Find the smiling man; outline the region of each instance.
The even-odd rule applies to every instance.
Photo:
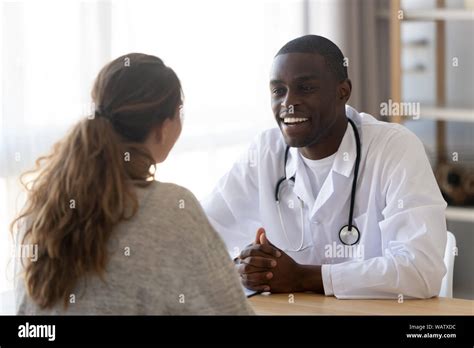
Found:
[[[427,298],[438,295],[446,269],[443,260],[447,237],[444,212],[446,205],[436,183],[422,144],[415,135],[401,125],[382,122],[367,114],[359,112],[346,104],[351,94],[351,83],[348,77],[343,54],[333,42],[321,36],[307,35],[289,42],[275,55],[270,76],[271,105],[278,128],[263,132],[251,145],[247,155],[252,161],[239,160],[219,182],[212,194],[202,204],[212,224],[222,237],[233,255],[244,286],[250,290],[278,292],[312,291],[343,298],[397,298],[404,297]]]

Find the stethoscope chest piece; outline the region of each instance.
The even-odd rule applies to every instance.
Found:
[[[359,241],[360,237],[360,232],[353,224],[350,231],[348,227],[350,226],[346,225],[341,228],[341,229],[339,233],[339,238],[342,243],[346,245],[353,245],[357,243]]]

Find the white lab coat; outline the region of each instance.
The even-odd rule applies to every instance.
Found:
[[[336,155],[332,168],[318,195],[314,198],[304,164],[297,148],[291,148],[286,169],[287,179],[295,174],[295,184],[282,186],[282,213],[288,237],[284,236],[275,202],[275,185],[283,175],[284,152],[286,145],[278,128],[265,131],[252,143],[247,153],[218,183],[212,194],[202,202],[211,223],[221,236],[233,256],[254,240],[257,229],[263,226],[271,243],[284,250],[298,248],[301,240],[301,219],[298,195],[304,203],[304,228],[303,251],[285,251],[297,262],[303,264],[321,265],[325,295],[334,295],[338,298],[401,298],[427,298],[438,295],[443,277],[446,271],[443,260],[447,236],[445,214],[446,203],[443,199],[421,142],[414,134],[401,125],[379,121],[370,115],[359,112],[347,105],[345,114],[355,122],[361,138],[361,159],[354,212],[354,221],[361,233],[360,243],[363,254],[331,254],[340,243],[338,235],[342,226],[347,224],[356,151],[354,132],[349,123]]]

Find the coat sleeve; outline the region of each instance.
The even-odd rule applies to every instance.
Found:
[[[443,261],[447,238],[445,214],[446,203],[442,197],[436,182],[422,143],[413,133],[403,130],[387,141],[385,149],[381,154],[383,163],[380,177],[386,204],[382,212],[383,220],[379,222],[381,234],[382,256],[362,261],[351,261],[339,264],[327,265],[324,271],[330,278],[332,285],[332,291],[337,298],[345,299],[356,298],[428,298],[439,295],[442,279],[447,271]]]
[[[209,220],[214,228],[219,234],[224,241],[229,252],[232,258],[236,257],[244,247],[254,241],[257,229],[261,226],[259,208],[258,169],[259,154],[258,137],[236,163],[234,163],[232,167],[218,182],[212,193],[201,202]]]

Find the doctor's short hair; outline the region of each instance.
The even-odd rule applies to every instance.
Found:
[[[310,53],[319,54],[324,57],[326,63],[334,74],[338,81],[342,81],[348,78],[347,68],[345,63],[344,56],[338,46],[328,39],[324,37],[316,35],[305,35],[290,41],[283,46],[278,52],[275,57],[276,57],[282,54],[293,53]]]

